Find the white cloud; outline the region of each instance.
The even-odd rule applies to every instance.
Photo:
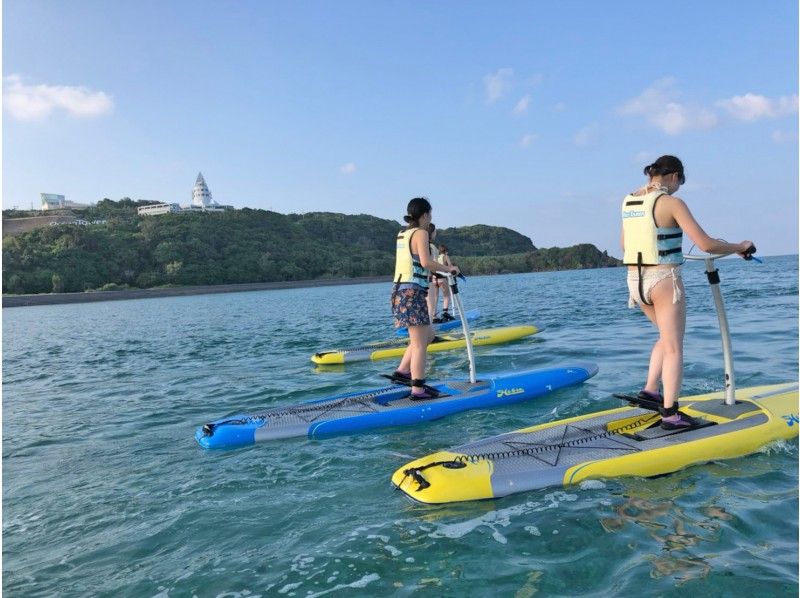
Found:
[[[340,172],[346,175],[349,175],[355,173],[357,169],[356,164],[352,162],[348,162],[340,167]]]
[[[642,116],[652,125],[660,129],[668,135],[676,135],[684,131],[713,128],[719,122],[715,112],[701,106],[695,106],[678,102],[680,94],[676,87],[674,78],[663,78],[655,82],[638,96],[626,102],[617,109],[618,114],[625,116]]]
[[[3,79],[3,105],[11,116],[17,119],[27,121],[43,120],[56,110],[61,109],[73,116],[87,118],[98,117],[113,111],[113,101],[111,96],[101,91],[93,91],[84,87],[64,86],[53,86],[44,84],[34,85],[25,84],[19,75],[9,75]]]
[[[538,137],[534,134],[525,134],[521,139],[519,143],[520,147],[525,148],[529,147]]]
[[[730,115],[739,120],[746,121],[753,121],[763,118],[776,118],[788,115],[798,111],[798,95],[786,96],[773,99],[757,94],[749,93],[716,102],[719,106],[725,109]]]
[[[530,94],[527,94],[521,98],[516,105],[513,111],[515,115],[521,115],[526,113],[528,109],[530,102],[531,98]]]
[[[486,102],[490,104],[495,102],[507,94],[510,89],[513,76],[513,68],[501,68],[497,71],[484,76],[483,80],[486,91]]]
[[[575,145],[582,146],[594,145],[598,141],[599,128],[597,124],[592,124],[580,130],[573,138]]]
[[[558,102],[553,106],[553,110],[556,112],[561,112],[566,111],[567,107],[566,103],[562,102]]]

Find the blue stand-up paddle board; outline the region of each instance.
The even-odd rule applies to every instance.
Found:
[[[199,427],[194,437],[203,448],[231,448],[247,446],[257,442],[299,436],[312,438],[353,433],[374,428],[414,424],[437,419],[471,409],[491,408],[532,399],[562,388],[581,383],[596,374],[598,369],[594,363],[576,363],[557,367],[489,376],[474,382],[465,379],[435,382],[428,385],[440,393],[437,398],[422,400],[411,400],[409,387],[396,384],[364,391],[343,394],[284,407],[275,407],[258,413],[235,415],[211,422]]]

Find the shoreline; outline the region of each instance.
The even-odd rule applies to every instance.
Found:
[[[291,281],[192,286],[146,289],[132,289],[116,291],[101,291],[77,293],[58,293],[15,295],[2,295],[2,308],[81,303],[103,301],[124,300],[209,294],[304,288],[326,286],[337,286],[349,284],[365,284],[383,282],[391,282],[391,276],[375,276],[373,277],[346,278]]]

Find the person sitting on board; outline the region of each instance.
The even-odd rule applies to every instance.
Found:
[[[448,287],[449,282],[446,277],[439,277],[434,281],[441,290],[443,301],[443,309],[441,319],[442,322],[451,321],[455,319],[450,313],[450,293]],[[446,266],[452,266],[447,247],[445,244],[440,244],[438,257],[436,258],[438,262]]]
[[[427,298],[428,311],[432,323],[441,323],[443,320],[437,316],[439,285],[436,283],[441,275],[436,272],[431,272],[429,278],[429,286]],[[439,251],[434,241],[437,234],[435,223],[430,223],[428,227],[429,237],[429,251],[432,259],[438,262],[439,255]]]
[[[411,399],[427,399],[436,397],[430,388],[425,386],[425,375],[427,346],[434,337],[426,299],[429,283],[429,275],[433,271],[456,275],[460,272],[456,265],[445,266],[433,260],[430,254],[428,230],[432,208],[427,199],[419,197],[408,202],[406,220],[407,228],[398,234],[396,244],[396,264],[391,303],[396,328],[408,327],[409,343],[394,376],[411,382]]]
[[[640,399],[661,403],[659,410],[662,416],[661,427],[670,430],[686,428],[693,425],[692,420],[679,411],[678,399],[683,377],[683,345],[686,317],[683,284],[679,267],[683,263],[682,236],[684,232],[702,252],[720,254],[737,253],[743,257],[754,250],[753,244],[749,239],[736,244],[712,238],[698,224],[684,201],[673,195],[685,181],[683,164],[676,156],[664,155],[643,169],[649,179],[647,184],[624,198],[622,205],[622,223],[621,242],[624,255],[623,262],[628,268],[629,308],[638,305],[647,317],[658,328],[659,338],[652,349],[646,383],[639,395]],[[659,380],[663,385],[663,396],[659,391]]]

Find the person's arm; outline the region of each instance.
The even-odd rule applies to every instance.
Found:
[[[689,209],[683,201],[676,197],[671,197],[672,209],[672,215],[678,225],[684,232],[701,251],[712,254],[722,254],[737,253],[742,255],[753,245],[752,241],[746,240],[739,243],[732,243],[712,238],[708,235],[694,218]]]
[[[446,266],[433,260],[430,254],[428,232],[422,229],[412,235],[411,243],[413,252],[419,256],[419,260],[422,267],[430,271],[442,272],[449,274],[458,274],[458,268],[454,266]]]

